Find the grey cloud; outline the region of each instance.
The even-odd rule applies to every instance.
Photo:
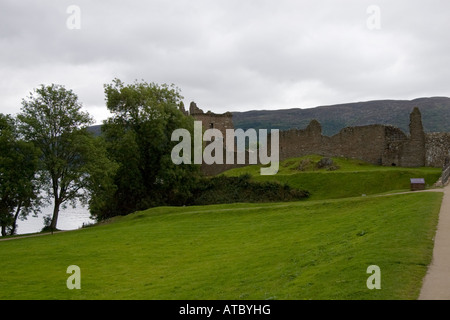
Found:
[[[20,99],[40,83],[54,82],[63,84],[77,92],[87,108],[101,118],[104,95],[102,86],[116,77],[128,82],[139,79],[151,82],[172,83],[180,87],[187,103],[193,99],[202,107],[217,112],[266,108],[312,107],[316,105],[384,98],[410,99],[423,95],[449,95],[446,83],[450,71],[445,68],[450,59],[447,53],[449,48],[447,13],[450,6],[446,1],[369,1],[255,0],[239,1],[235,0],[123,1],[8,1],[0,3],[0,71],[4,77],[0,82],[0,112],[17,112],[20,106]],[[377,4],[381,10],[381,29],[372,31],[366,27],[367,6]],[[81,8],[81,30],[66,29],[67,7],[74,4]]]

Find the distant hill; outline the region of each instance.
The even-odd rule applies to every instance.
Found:
[[[101,125],[93,125],[95,126],[91,126],[87,128],[88,131],[92,133],[96,136],[99,136],[101,133]]]
[[[392,125],[402,129],[405,133],[409,133],[409,115],[414,107],[419,107],[422,114],[422,121],[426,132],[450,132],[450,98],[446,97],[432,97],[430,98],[421,98],[409,101],[407,100],[384,100],[350,103],[326,106],[322,106],[306,109],[294,108],[296,109],[270,110],[266,110],[242,112],[233,112],[233,119],[234,127],[245,129],[251,128],[258,129],[275,129],[286,130],[294,128],[305,129],[311,120],[316,119],[321,123],[323,134],[330,136],[336,134],[342,129],[349,126],[359,126],[373,124],[379,124]]]

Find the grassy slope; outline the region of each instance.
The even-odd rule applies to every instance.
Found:
[[[71,232],[32,238],[0,242],[0,299],[413,299],[418,297],[422,279],[431,260],[434,235],[442,193],[416,193],[395,196],[350,198],[337,200],[297,202],[276,204],[240,204],[175,208],[156,208],[117,219],[115,223]],[[67,290],[66,285],[66,268],[73,263],[81,268],[81,290]],[[368,290],[366,268],[374,264],[381,268],[381,290]]]
[[[260,176],[260,166],[251,166],[229,170],[223,174],[231,176],[237,176],[247,173],[251,174],[256,181],[276,181],[290,185],[291,187],[308,190],[311,194],[311,199],[334,199],[348,197],[360,196],[363,194],[369,195],[395,191],[408,190],[410,187],[410,178],[425,178],[426,183],[431,186],[437,181],[441,173],[440,168],[413,168],[383,167],[370,164],[357,160],[338,158],[333,158],[333,160],[340,168],[335,171],[328,171],[324,169],[319,170],[315,169],[311,166],[305,171],[301,171],[297,170],[301,161],[309,159],[313,162],[317,162],[323,157],[314,155],[304,157],[286,160],[280,163],[280,167],[277,175],[267,176]]]

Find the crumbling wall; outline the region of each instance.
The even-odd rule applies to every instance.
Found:
[[[425,162],[426,166],[435,167],[440,167],[444,165],[445,160],[450,154],[450,133],[427,133],[425,136],[425,147],[426,151],[425,158]]]
[[[324,138],[321,133],[321,129],[320,125],[317,121],[313,120],[310,125],[305,129],[293,129],[285,131],[281,131],[279,134],[279,151],[280,161],[288,158],[297,157],[314,153],[320,153],[325,143]],[[267,141],[270,141],[269,137]]]
[[[202,122],[203,129],[206,130],[212,128],[217,129],[221,131],[223,136],[225,137],[226,129],[234,129],[232,118],[232,113],[228,112],[221,114],[216,114],[209,111],[205,113],[202,109],[198,108],[195,102],[191,102],[189,110],[190,115],[194,117],[195,120]]]
[[[441,136],[441,144],[429,138],[427,146],[419,109],[415,107],[410,116],[410,133],[409,137],[397,127],[382,125],[370,125],[344,128],[336,135],[328,137],[322,135],[320,124],[314,119],[305,130],[291,130],[280,133],[280,159],[303,156],[309,154],[317,154],[325,156],[334,156],[360,159],[374,164],[388,166],[418,167],[428,165],[438,167],[442,166],[445,156],[448,152],[450,145],[450,136]],[[426,153],[429,160],[425,161]],[[435,148],[428,151],[431,147]]]
[[[342,129],[338,134],[331,137],[328,155],[335,156],[359,159],[376,164],[382,164],[382,155],[384,150],[385,140],[385,131],[383,126],[379,125],[371,125],[367,126],[350,127]]]
[[[279,132],[279,157],[280,161],[290,158],[314,154],[330,157],[334,156],[358,159],[379,165],[390,166],[417,167],[425,166],[442,167],[445,160],[449,155],[450,147],[450,133],[431,133],[425,134],[422,123],[421,114],[418,108],[414,108],[410,116],[410,131],[408,135],[398,128],[385,125],[370,125],[344,128],[337,134],[331,137],[322,135],[322,126],[317,120],[312,120],[306,129],[293,129]],[[202,121],[203,129],[215,128],[220,130],[225,137],[226,129],[234,129],[231,113],[215,114],[209,111],[205,113],[192,102],[188,112],[197,120]],[[224,165],[203,165],[203,171],[208,174],[217,174],[226,170],[244,165],[226,164],[224,159]],[[248,163],[248,153],[245,161]],[[269,134],[268,141],[272,141]]]
[[[382,157],[382,165],[387,166],[399,166],[401,161],[402,156],[403,148],[405,144],[408,140],[408,136],[404,132],[398,128],[391,126],[385,126],[385,144],[384,151]]]
[[[331,157],[335,156],[359,159],[376,164],[382,164],[386,138],[385,127],[381,125],[374,125],[344,128],[337,134],[331,137],[322,135],[320,124],[314,119],[305,130],[297,129],[280,132],[280,160],[312,154],[317,154]]]

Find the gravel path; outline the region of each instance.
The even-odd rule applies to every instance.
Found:
[[[434,249],[433,254],[433,258],[426,275],[424,281],[419,298],[419,300],[450,300],[450,185],[447,185],[444,189],[444,196],[441,206],[438,225],[435,237]]]
[[[53,234],[49,232],[47,233],[38,233],[25,235],[21,236],[17,236],[6,238],[0,238],[0,241],[4,241],[20,239],[34,237],[50,235],[52,235]],[[52,233],[54,234],[71,231],[73,230],[59,230]]]

